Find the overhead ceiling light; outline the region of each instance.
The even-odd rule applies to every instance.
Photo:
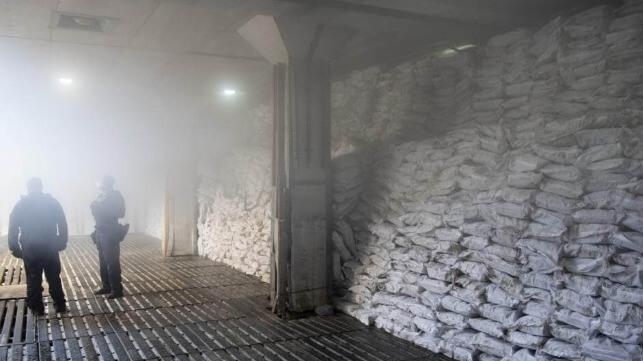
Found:
[[[465,50],[467,49],[474,48],[477,46],[473,44],[464,44],[466,45],[457,46],[455,49],[459,51]]]
[[[441,57],[448,57],[453,55],[457,53],[457,50],[456,50],[452,48],[448,48],[441,51],[440,51],[438,55]]]
[[[237,94],[237,91],[233,89],[225,89],[223,92],[224,95],[229,96],[233,96]]]
[[[72,85],[73,83],[73,79],[68,77],[62,77],[58,79],[59,83],[63,85]]]
[[[469,49],[476,48],[477,46],[473,44],[465,44],[463,45],[449,47],[440,51],[437,53],[438,57],[442,57],[442,58],[454,56],[456,54]]]

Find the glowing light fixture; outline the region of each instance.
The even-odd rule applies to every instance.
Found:
[[[457,46],[455,49],[459,51],[465,50],[468,49],[474,48],[477,46],[473,44],[464,44],[466,45]]]
[[[444,57],[448,57],[453,55],[457,53],[457,51],[451,48],[449,48],[444,50],[439,53],[439,56]]]
[[[447,58],[445,57],[450,57],[456,54],[461,52],[472,48],[476,48],[477,46],[473,44],[465,44],[460,46],[450,47],[442,50],[437,53],[438,57]]]
[[[73,84],[74,82],[72,78],[66,77],[62,77],[58,79],[58,82],[63,85],[68,86]]]
[[[233,89],[225,89],[223,92],[224,95],[229,96],[233,96],[237,94],[237,91]]]

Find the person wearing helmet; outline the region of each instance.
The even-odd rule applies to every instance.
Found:
[[[125,203],[122,194],[118,191],[114,189],[115,181],[113,177],[109,176],[105,176],[98,186],[100,193],[96,200],[91,203],[90,208],[95,221],[95,229],[91,237],[98,249],[100,272],[102,287],[93,293],[100,295],[106,294],[111,299],[119,298],[123,296],[123,291],[121,277],[120,252],[120,242],[123,240],[129,229],[129,224],[121,225],[118,220],[125,216]]]
[[[28,194],[22,198],[14,207],[10,216],[8,242],[10,250],[13,256],[23,259],[27,281],[27,307],[38,315],[44,314],[42,275],[44,271],[49,287],[49,293],[54,302],[55,312],[66,312],[66,302],[60,276],[61,266],[59,252],[65,249],[68,241],[68,229],[65,214],[59,202],[52,196],[43,192],[43,185],[40,178],[32,178],[27,182]]]

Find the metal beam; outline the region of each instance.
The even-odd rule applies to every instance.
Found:
[[[435,26],[446,25],[456,26],[461,25],[473,25],[503,31],[513,27],[528,27],[540,25],[545,21],[558,15],[572,11],[580,11],[604,3],[619,6],[625,0],[497,0],[493,1],[471,0],[325,0],[276,0],[279,2],[306,5],[374,15],[386,16],[403,20],[411,20],[429,22]]]
[[[394,1],[388,0],[277,0],[281,2],[335,9],[345,11],[397,18],[398,19],[424,22],[428,22],[435,26],[446,25],[455,26],[459,24],[471,26],[473,24],[493,28],[501,26],[497,22],[505,22],[512,17],[505,14],[492,13],[484,10],[478,11],[479,5],[474,10],[461,5],[449,5],[450,1],[446,3],[432,1],[406,0],[398,0]],[[463,13],[471,13],[467,16],[463,16]],[[486,21],[481,21],[482,17],[486,17]]]

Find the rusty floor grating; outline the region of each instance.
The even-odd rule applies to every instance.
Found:
[[[63,281],[70,311],[64,315],[49,314],[54,306],[48,301],[46,316],[34,317],[26,308],[24,298],[0,300],[0,360],[272,360],[295,361],[334,360],[443,360],[442,356],[436,355],[375,329],[367,327],[345,315],[338,315],[283,321],[266,310],[269,287],[257,279],[212,261],[198,257],[162,258],[159,241],[144,237],[130,236],[122,245],[123,282],[126,296],[118,301],[91,294],[98,287],[97,258],[95,247],[88,238],[80,237],[71,239],[67,250],[61,254],[63,266]],[[2,238],[0,248],[0,286],[25,284],[22,261],[12,258],[7,249],[6,240]]]

